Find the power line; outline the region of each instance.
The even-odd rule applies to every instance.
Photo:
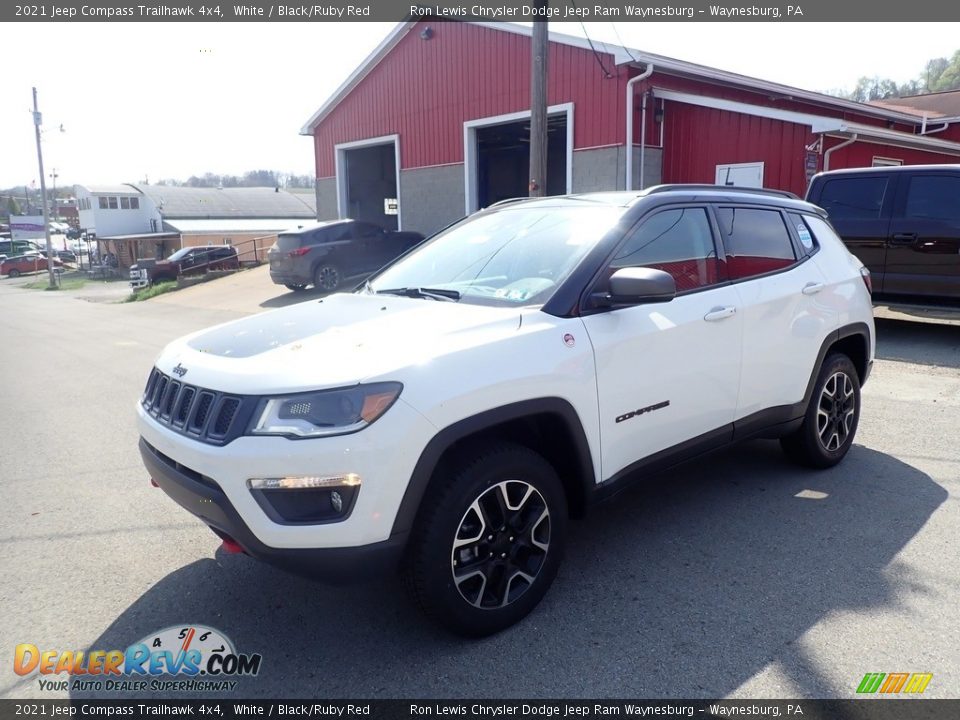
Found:
[[[592,51],[596,61],[604,74],[604,76],[607,80],[615,76],[608,71],[604,64],[589,35],[582,19],[579,21],[585,37]],[[571,5],[577,10],[576,0],[570,0]]]

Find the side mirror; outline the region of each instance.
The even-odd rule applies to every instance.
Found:
[[[644,267],[627,267],[615,271],[609,281],[610,293],[594,295],[595,300],[599,306],[613,307],[652,303],[670,302],[676,295],[676,285],[674,277],[665,271]]]

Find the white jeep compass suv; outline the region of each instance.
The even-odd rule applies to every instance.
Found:
[[[660,186],[643,192],[593,194],[502,202],[451,226],[381,270],[352,294],[337,294],[198,332],[170,344],[159,356],[138,406],[141,455],[154,482],[231,546],[270,563],[334,581],[401,567],[421,608],[462,635],[483,635],[505,628],[530,613],[552,583],[562,557],[568,520],[630,483],[693,456],[751,437],[779,438],[789,458],[820,469],[838,463],[851,447],[860,414],[860,388],[869,374],[875,350],[868,273],[837,237],[821,210],[786,193],[705,186]]]

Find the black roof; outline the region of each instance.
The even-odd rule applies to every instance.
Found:
[[[899,165],[868,167],[838,169],[821,172],[817,176],[831,175],[830,176],[838,175],[871,173],[881,173],[883,174],[905,172],[926,171],[960,171],[960,164],[930,164],[926,165]]]
[[[733,202],[775,206],[810,212],[816,208],[789,191],[761,188],[753,188],[700,184],[669,184],[655,186],[642,191],[618,191],[586,193],[538,198],[514,198],[491,205],[488,209],[497,209],[516,206],[570,206],[571,202],[587,202],[614,207],[628,208],[645,199],[653,199],[665,202],[688,201]]]

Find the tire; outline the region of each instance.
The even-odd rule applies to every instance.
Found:
[[[298,292],[302,291],[306,289],[306,284],[294,284],[284,283],[285,287],[291,291]]]
[[[331,292],[337,289],[342,281],[342,277],[338,268],[333,264],[322,263],[315,269],[314,276],[314,285],[316,289]]]
[[[801,427],[793,433],[780,439],[785,454],[793,461],[806,466],[821,469],[832,467],[843,459],[851,447],[858,427],[861,405],[860,383],[856,369],[848,356],[837,352],[827,356],[818,375]]]
[[[11,268],[8,273],[8,277],[13,278],[19,277],[21,273],[15,268]]]
[[[567,506],[563,487],[553,467],[540,455],[520,445],[505,443],[487,446],[462,455],[443,482],[429,489],[411,540],[405,576],[414,600],[426,615],[457,634],[479,638],[502,630],[521,620],[540,602],[554,580],[563,555],[567,524]]]

